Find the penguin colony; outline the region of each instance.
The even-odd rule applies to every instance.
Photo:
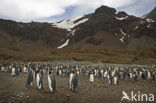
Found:
[[[156,66],[146,67],[136,66],[131,67],[127,66],[117,66],[111,65],[113,66],[108,65],[100,66],[85,66],[73,65],[75,66],[68,65],[66,66],[61,64],[59,65],[46,64],[34,63],[0,63],[0,71],[6,72],[10,72],[13,77],[17,77],[19,74],[20,73],[27,73],[28,75],[26,79],[26,83],[25,86],[28,87],[33,85],[33,81],[35,81],[36,79],[37,85],[36,83],[38,90],[44,89],[43,84],[43,76],[45,75],[47,76],[49,91],[52,92],[56,90],[56,84],[55,75],[57,75],[63,77],[68,76],[69,78],[68,85],[69,83],[69,89],[74,92],[76,92],[78,88],[78,78],[79,76],[83,76],[87,77],[90,82],[93,83],[96,81],[96,78],[100,78],[107,79],[109,85],[119,85],[119,81],[127,78],[132,79],[136,81],[140,79],[147,80],[153,79],[153,82],[156,82]]]

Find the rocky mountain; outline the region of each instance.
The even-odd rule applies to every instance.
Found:
[[[141,18],[130,15],[123,11],[117,11],[113,8],[105,6],[101,6],[93,13],[80,17],[73,18],[55,23],[41,23],[35,22],[27,23],[23,23],[7,20],[0,20],[0,59],[3,60],[37,61],[54,60],[87,60],[95,62],[105,62],[128,63],[155,63],[156,59],[156,29],[155,14],[156,8],[153,9],[145,18]]]
[[[146,17],[151,19],[155,21],[156,21],[156,6]]]

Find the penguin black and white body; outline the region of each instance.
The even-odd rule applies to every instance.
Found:
[[[80,71],[78,69],[77,72],[78,78],[80,75]]]
[[[148,75],[148,79],[152,78],[151,77],[151,72],[152,71],[148,70],[147,75]]]
[[[143,80],[147,80],[146,72],[142,72],[141,76]]]
[[[69,87],[71,91],[72,89],[72,80],[74,73],[72,71],[70,74],[69,83]]]
[[[104,73],[104,77],[106,78],[108,74],[107,69]]]
[[[24,73],[28,72],[28,70],[26,66],[24,66],[23,71]]]
[[[114,84],[117,85],[118,85],[118,80],[117,75],[114,75]]]
[[[55,78],[50,71],[48,74],[48,83],[50,91],[52,92],[56,90],[56,83]]]
[[[40,72],[40,77],[41,87],[43,90],[43,76],[44,72],[45,71],[41,70],[40,70],[39,74]]]
[[[77,75],[73,70],[70,74],[69,82],[70,90],[73,91],[77,91],[78,85],[78,76]]]
[[[39,90],[41,90],[43,86],[42,78],[43,78],[40,72],[41,71],[37,71],[36,82],[37,80],[37,86]]]
[[[138,80],[138,76],[136,72],[133,73],[133,78],[135,81]]]
[[[92,72],[90,72],[90,76],[89,80],[90,82],[94,82],[94,73]]]
[[[120,77],[123,81],[125,78],[125,72],[122,70],[120,73]]]
[[[13,66],[11,72],[13,73],[10,75],[15,76],[16,76],[16,68],[14,67]]]
[[[130,74],[129,78],[132,79],[133,77],[133,73],[131,71]]]
[[[26,83],[26,87],[31,86],[32,86],[33,81],[34,77],[35,74],[33,69],[32,68],[29,72]]]
[[[62,76],[62,71],[63,70],[59,69],[59,75]]]
[[[15,71],[16,77],[17,75],[18,77],[20,70],[16,68]]]
[[[108,73],[107,80],[108,78],[108,83],[111,84],[112,84],[112,76],[109,74]]]
[[[154,72],[153,73],[153,81],[156,82],[156,71]]]

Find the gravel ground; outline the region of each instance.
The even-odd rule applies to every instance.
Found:
[[[113,85],[109,85],[106,79],[99,78],[95,78],[95,82],[90,84],[89,79],[90,78],[80,76],[79,78],[79,82],[78,91],[76,92],[72,92],[69,90],[68,81],[69,77],[67,77],[55,76],[56,80],[56,91],[52,93],[50,93],[47,82],[47,76],[48,75],[44,74],[44,89],[42,90],[38,90],[36,85],[36,81],[34,81],[33,86],[28,88],[25,87],[25,84],[27,77],[28,74],[21,73],[18,77],[12,77],[11,74],[12,73],[0,72],[0,103],[133,103],[126,100],[125,100],[121,102],[122,94],[123,89],[128,95],[132,91],[136,92],[137,94],[139,90],[141,93],[154,94],[156,95],[156,83],[152,82],[152,80],[141,80],[135,81],[128,79],[124,80],[120,80],[118,86]],[[147,102],[136,102],[139,103],[149,103]],[[156,97],[155,98],[155,102],[152,103],[156,103]],[[151,103],[153,102],[148,102]]]

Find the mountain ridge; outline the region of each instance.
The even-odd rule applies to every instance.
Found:
[[[66,60],[89,60],[95,62],[109,62],[130,63],[135,62],[141,63],[148,62],[148,60],[153,60],[151,63],[155,62],[156,54],[156,22],[150,17],[154,13],[155,9],[148,14],[146,18],[142,18],[136,17],[132,15],[128,15],[126,12],[122,11],[117,12],[114,8],[112,8],[105,6],[101,6],[94,11],[96,12],[81,17],[73,18],[55,23],[42,23],[36,22],[26,23],[16,22],[8,20],[4,20],[0,19],[0,50],[1,60],[10,60],[33,61],[40,61],[65,59]],[[142,60],[146,58],[147,60]]]

